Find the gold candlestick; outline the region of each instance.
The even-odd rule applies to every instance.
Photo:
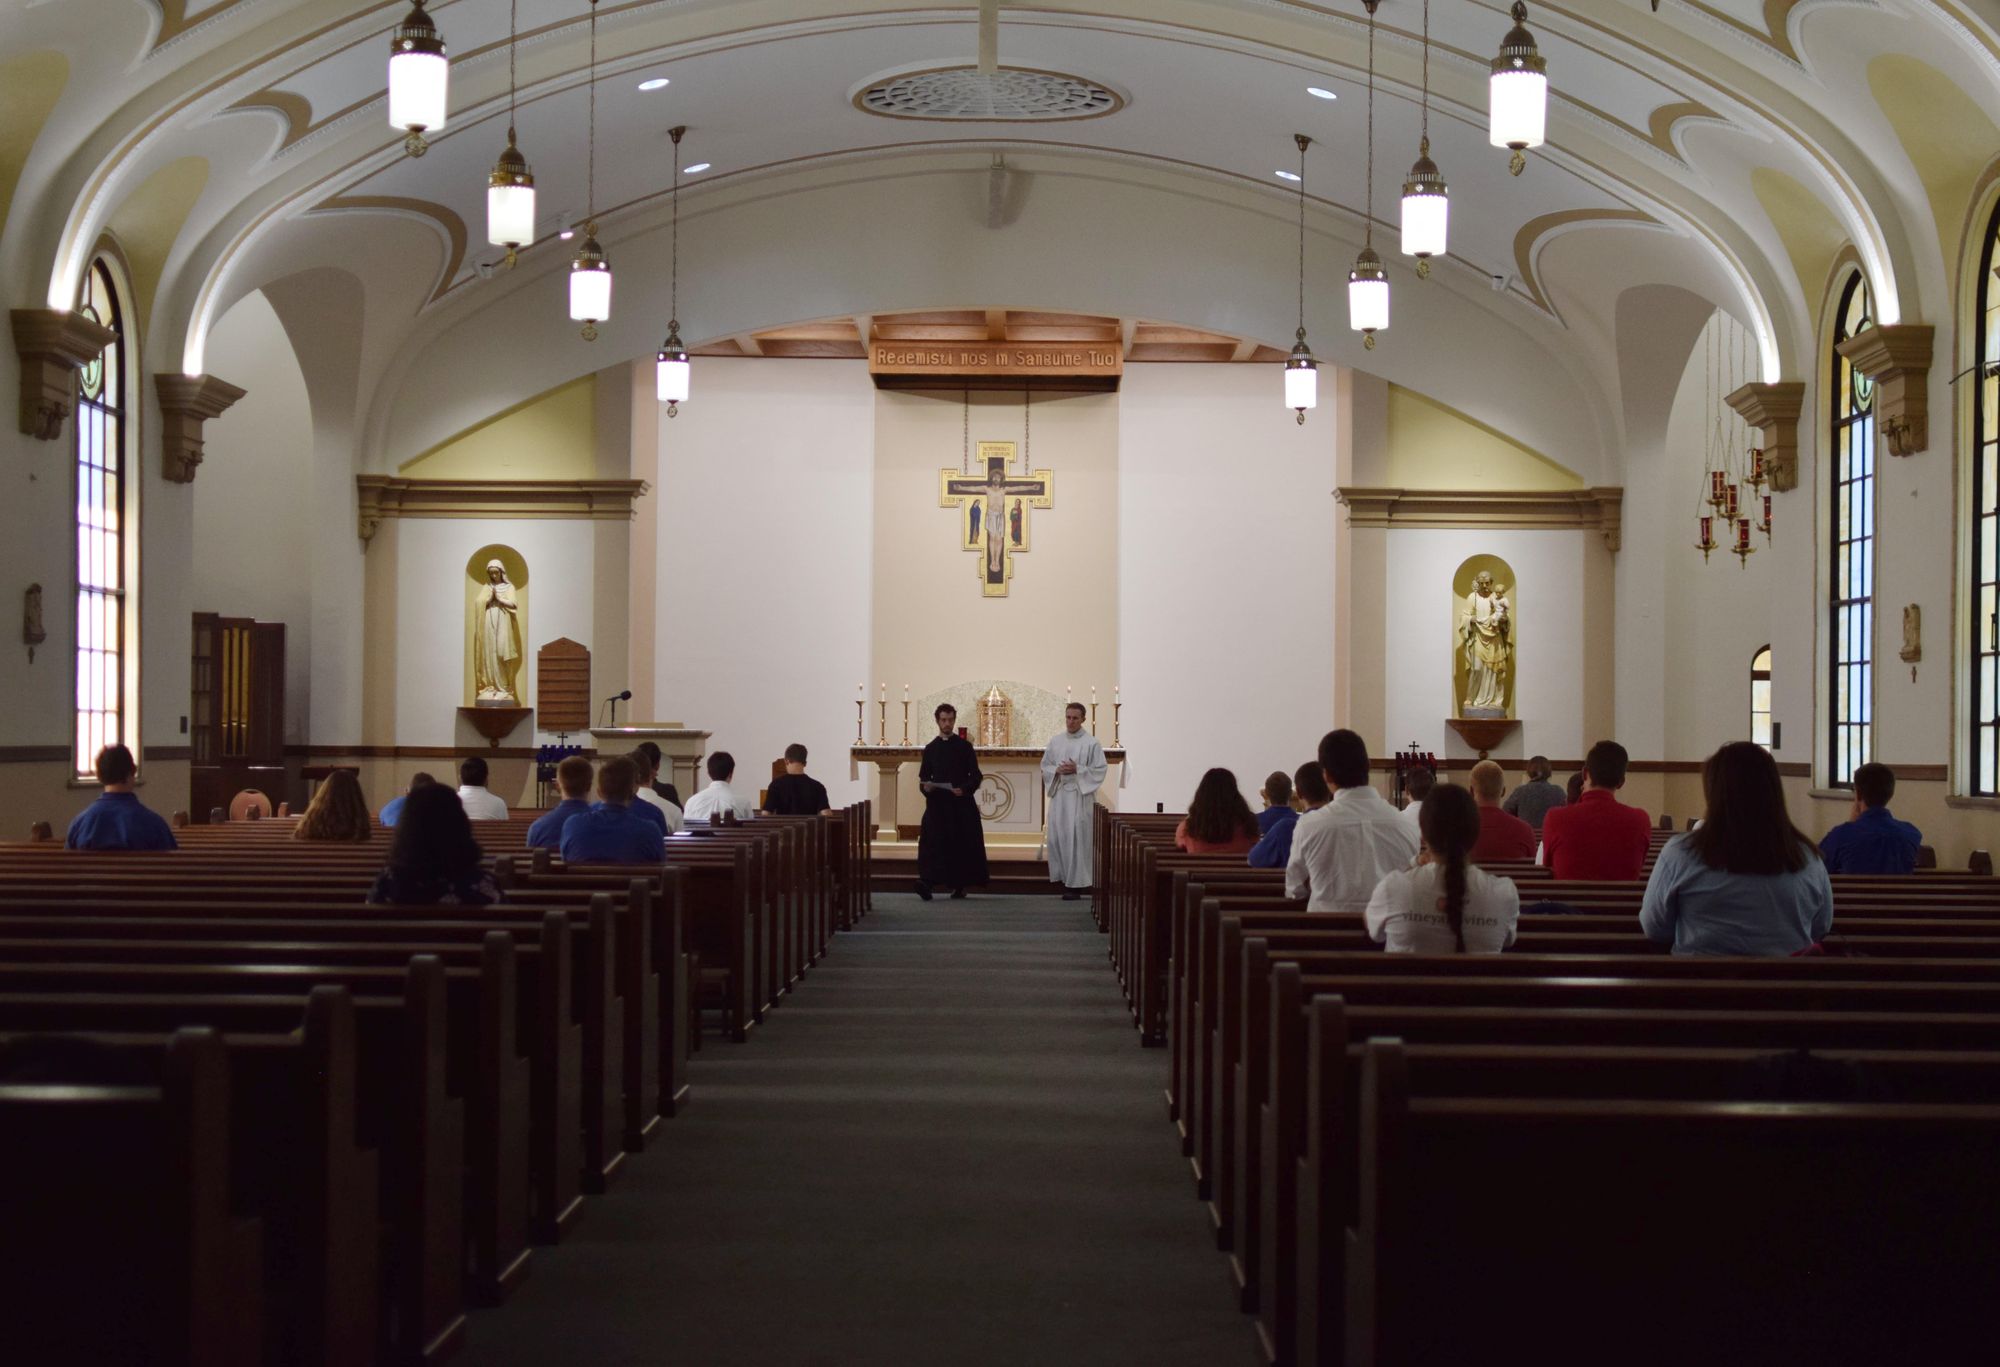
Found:
[[[857,699],[857,737],[856,744],[865,744],[865,727],[865,702],[861,699]]]
[[[1114,733],[1114,746],[1121,744],[1120,733],[1120,714],[1122,707],[1122,702],[1114,701],[1113,707]]]
[[[907,747],[910,743],[909,725],[910,713],[910,702],[907,697],[902,702],[903,714],[903,730],[902,743]]]
[[[1097,735],[1097,709],[1098,705],[1093,697],[1090,709],[1090,728],[1093,736]]]
[[[878,744],[886,745],[886,699],[879,701],[878,734]]]

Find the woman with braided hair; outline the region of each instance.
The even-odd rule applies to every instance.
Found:
[[[1490,875],[1469,863],[1469,853],[1481,834],[1479,809],[1471,794],[1461,786],[1439,783],[1423,804],[1420,820],[1422,847],[1415,866],[1387,874],[1375,888],[1364,917],[1371,937],[1392,952],[1427,953],[1497,953],[1514,942],[1519,912],[1519,893],[1513,881]]]

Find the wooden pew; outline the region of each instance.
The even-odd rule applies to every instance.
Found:
[[[419,957],[409,963],[403,995],[353,998],[358,1050],[356,1113],[360,1142],[380,1155],[381,1210],[392,1231],[385,1243],[386,1323],[390,1330],[392,1356],[408,1361],[438,1361],[457,1349],[465,1328],[462,1297],[463,1238],[464,1104],[450,1092],[446,969],[437,960]],[[295,994],[222,992],[217,994],[81,990],[81,983],[52,980],[47,991],[0,992],[0,1032],[170,1032],[195,1024],[232,1036],[289,1033],[305,1018],[309,998],[305,990]]]
[[[1682,1363],[1716,1356],[1772,1364],[1968,1361],[1991,1349],[1996,1304],[1987,1275],[2000,1222],[2000,1196],[1987,1178],[2000,1131],[2000,1106],[1816,1105],[1465,1098],[1413,1095],[1395,1044],[1377,1041],[1368,1051],[1361,1130],[1361,1195],[1348,1280],[1348,1365],[1460,1363],[1490,1354],[1495,1344],[1528,1345],[1545,1362],[1617,1360],[1633,1364]]]
[[[231,1033],[225,1053],[229,1097],[226,1154],[231,1211],[261,1223],[263,1305],[267,1319],[262,1354],[267,1361],[327,1367],[366,1367],[378,1359],[382,1327],[379,1307],[380,1173],[377,1154],[360,1141],[357,1109],[359,1050],[353,1002],[343,989],[321,986],[309,994],[301,1027],[292,1034]],[[158,1077],[182,1032],[73,1036],[0,1032],[0,1058],[17,1059],[59,1047],[121,1072]]]
[[[261,1360],[262,1230],[256,1221],[234,1217],[229,1206],[229,1067],[223,1044],[212,1031],[186,1030],[163,1048],[156,1084],[118,1085],[96,1081],[0,1082],[0,1124],[11,1168],[31,1178],[0,1184],[0,1224],[15,1255],[0,1285],[0,1317],[12,1362],[148,1362],[170,1367],[255,1367]]]

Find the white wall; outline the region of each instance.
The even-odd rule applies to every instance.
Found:
[[[1584,576],[1593,532],[1398,529],[1388,532],[1385,619],[1385,736],[1367,737],[1373,754],[1390,754],[1410,745],[1442,755],[1474,755],[1444,724],[1456,711],[1452,697],[1458,604],[1452,580],[1462,562],[1477,553],[1501,556],[1516,573],[1509,586],[1516,616],[1515,711],[1522,726],[1494,752],[1496,757],[1524,757],[1539,753],[1558,758],[1579,757],[1597,737],[1584,735]]]
[[[528,661],[521,674],[525,705],[533,706],[538,692],[533,657],[542,646],[561,636],[593,646],[595,555],[598,523],[579,520],[495,519],[491,520],[405,519],[384,522],[376,537],[394,537],[398,571],[396,584],[395,741],[404,746],[454,746],[471,753],[487,749],[487,742],[457,717],[456,707],[465,702],[466,564],[475,551],[493,542],[511,546],[523,556],[529,569],[524,646]],[[514,746],[538,743],[523,727],[503,743]],[[593,676],[593,692],[609,694],[614,688]]]
[[[1311,757],[1333,718],[1334,516],[1336,413],[1325,399],[1302,428],[1283,410],[1277,371],[1270,367],[1162,364],[1129,366],[1122,388],[1119,447],[1119,655],[1124,701],[1122,739],[1131,751],[1129,778],[1117,804],[1126,810],[1183,809],[1203,771],[1217,765],[1231,768],[1253,806],[1263,777],[1276,768],[1290,772]]]
[[[208,354],[211,370],[248,391],[224,416],[205,425],[205,457],[194,484],[193,609],[286,624],[286,742],[305,743],[308,734],[312,672],[312,574],[300,546],[302,530],[309,524],[308,482],[313,442],[312,416],[303,374],[281,322],[261,292],[254,292],[232,307],[211,334]]]
[[[812,770],[838,805],[866,797],[865,783],[849,782],[845,751],[853,736],[853,697],[869,668],[875,392],[862,361],[764,362],[703,359],[696,364],[694,396],[674,420],[660,420],[656,504],[660,543],[656,621],[634,623],[635,656],[651,632],[656,696],[634,700],[633,720],[680,721],[712,731],[710,746],[736,755],[742,782],[754,789],[768,782],[769,762],[794,740],[809,747]]]

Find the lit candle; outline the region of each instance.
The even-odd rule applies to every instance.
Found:
[[[906,703],[909,701],[910,686],[907,682],[903,687],[903,697],[902,701]]]
[[[1711,499],[1719,505],[1724,499],[1725,476],[1724,472],[1717,470],[1711,472]]]
[[[1066,683],[1065,688],[1066,702],[1070,701],[1073,696],[1073,687]]]
[[[886,704],[886,681],[880,682],[880,701]]]
[[[1091,702],[1094,707],[1097,703],[1097,686],[1091,685]]]
[[[858,701],[865,701],[865,682],[857,684]]]
[[[1750,522],[1746,517],[1737,521],[1737,549],[1749,549],[1751,530]]]
[[[1739,512],[1739,487],[1734,484],[1730,484],[1725,487],[1726,507],[1727,516],[1732,519],[1738,518]]]

